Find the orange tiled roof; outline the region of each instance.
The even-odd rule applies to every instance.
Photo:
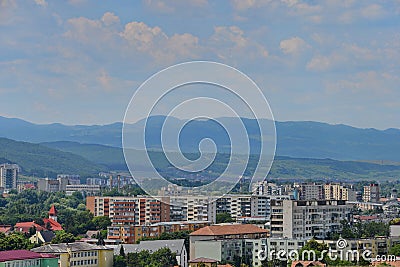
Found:
[[[234,224],[232,225],[217,225],[207,226],[200,229],[190,234],[192,236],[214,236],[229,235],[250,234],[255,234],[259,233],[261,234],[270,232],[268,230],[262,229],[260,227],[250,224]]]
[[[54,205],[52,205],[49,211],[49,215],[57,216],[55,215],[57,215],[57,211]]]
[[[50,218],[47,218],[43,219],[43,221],[46,226],[48,222],[49,224],[50,222],[51,230],[56,231],[60,231],[64,229],[62,228],[61,224],[54,220]]]

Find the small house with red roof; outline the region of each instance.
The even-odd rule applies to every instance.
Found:
[[[35,228],[36,230],[37,231],[41,231],[46,229],[33,221],[31,222],[22,222],[16,223],[14,227],[14,231],[25,233],[29,233],[31,228]]]
[[[42,226],[33,221],[31,222],[22,222],[16,223],[15,227],[14,225],[14,230],[20,232],[25,233],[29,233],[31,228],[35,228],[37,232],[38,231],[43,231],[48,230],[55,231],[59,231],[63,230],[61,224],[57,222],[57,211],[54,205],[53,204],[49,211],[49,218],[44,218],[43,221],[44,225]]]
[[[0,232],[5,234],[7,235],[12,232],[13,228],[11,225],[0,225]]]
[[[39,266],[58,267],[58,263],[59,257],[49,254],[42,253],[38,253],[26,250],[12,250],[10,251],[0,251],[0,267],[15,266]]]

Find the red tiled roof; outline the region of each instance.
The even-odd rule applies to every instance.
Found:
[[[58,215],[57,214],[57,211],[54,205],[52,205],[49,211],[49,215],[54,216]]]
[[[400,260],[395,260],[397,261],[384,261],[386,262],[380,261],[376,261],[372,262],[373,267],[374,266],[378,266],[379,264],[383,264],[383,263],[387,265],[387,266],[400,267]]]
[[[30,228],[35,227],[37,231],[45,230],[43,229],[45,228],[39,225],[34,222],[19,222],[18,224],[17,222],[14,228],[17,231],[27,233],[28,233]]]
[[[45,254],[38,253],[26,250],[12,250],[10,251],[1,251],[0,254],[0,262],[3,262],[17,260],[31,259],[44,258],[55,258],[56,256]]]
[[[214,236],[229,235],[250,234],[265,234],[269,232],[268,230],[262,229],[260,227],[250,224],[234,224],[232,225],[217,225],[207,226],[200,229],[190,234],[192,236]]]
[[[364,220],[373,220],[378,219],[378,216],[372,215],[359,215],[354,217],[355,219]]]
[[[188,261],[190,262],[188,263],[217,263],[217,261],[216,260],[202,257],[198,258]]]
[[[46,227],[47,223],[50,223],[51,229],[51,230],[56,231],[62,231],[63,229],[61,225],[61,224],[54,220],[50,218],[47,218],[43,219],[43,221]]]
[[[11,225],[1,225],[0,228],[0,232],[4,233],[8,232],[12,229]]]

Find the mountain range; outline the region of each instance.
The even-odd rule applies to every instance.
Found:
[[[335,125],[324,123],[308,121],[298,121],[294,122],[275,122],[277,136],[276,155],[299,158],[305,158],[349,160],[400,161],[400,129],[392,129],[382,130],[357,128],[345,125]],[[68,141],[84,144],[95,144],[110,147],[121,148],[122,122],[104,125],[76,125],[70,126],[57,123],[49,124],[35,124],[20,119],[0,117],[0,137],[33,143]],[[221,126],[210,120],[203,120],[192,122],[183,128],[179,141],[183,151],[190,153],[198,152],[198,145],[200,140],[207,137],[214,139],[219,152],[225,153],[230,150],[229,136]],[[147,148],[156,150],[161,148],[160,130],[166,118],[161,116],[150,117],[145,130],[149,133],[146,137]],[[249,134],[249,140],[252,153],[260,150],[260,137],[256,120],[242,118],[243,122]],[[139,135],[143,133],[144,119],[133,124],[125,125],[134,149],[136,147],[135,140],[140,140]],[[220,118],[221,124],[229,124],[233,127],[238,127],[239,120],[231,118]],[[172,117],[171,122],[172,128],[181,126],[182,121]],[[269,122],[265,120],[259,120],[260,124]]]

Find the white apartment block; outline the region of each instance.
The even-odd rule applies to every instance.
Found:
[[[97,195],[99,194],[101,190],[100,185],[96,185],[78,184],[68,184],[70,185],[66,185],[66,195],[69,196],[73,194],[75,192],[79,192],[84,193],[87,195]]]
[[[215,199],[207,196],[176,196],[170,197],[171,213],[171,221],[210,221],[214,223],[216,222],[216,203]]]
[[[0,165],[0,187],[2,188],[7,192],[11,189],[16,189],[17,187],[18,176],[19,170],[19,166],[16,164],[10,164],[6,163]]]
[[[277,237],[303,239],[309,239],[314,237],[319,238],[325,238],[329,237],[329,234],[340,231],[341,221],[345,219],[350,221],[352,206],[345,201],[341,200],[271,200],[271,215],[270,224],[272,237]]]

